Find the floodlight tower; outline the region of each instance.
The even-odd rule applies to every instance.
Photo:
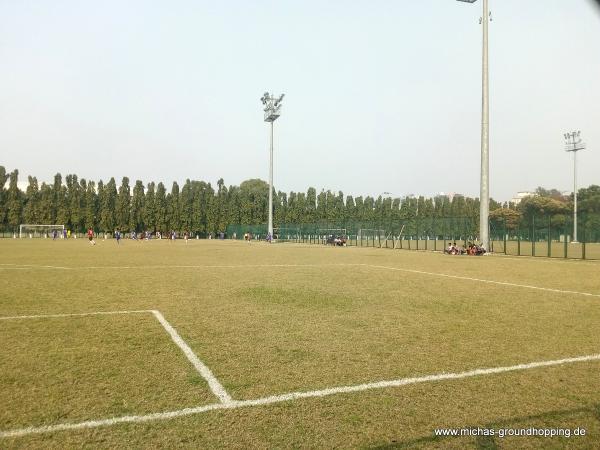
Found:
[[[489,150],[489,76],[488,53],[488,27],[491,16],[488,9],[488,0],[483,0],[483,14],[481,20],[483,27],[483,47],[482,70],[482,115],[481,138],[481,162],[480,185],[480,239],[483,247],[489,251]],[[473,3],[478,0],[456,0],[462,2]]]
[[[576,157],[577,151],[583,150],[587,147],[582,141],[580,131],[575,131],[573,132],[564,134],[565,142],[565,150],[568,152],[573,152],[574,170],[574,210],[573,214],[574,218],[573,225],[573,239],[572,243],[578,243],[577,230],[577,159]]]
[[[281,94],[277,99],[271,94],[265,92],[261,98],[261,102],[263,103],[264,119],[265,122],[270,122],[271,126],[270,141],[270,153],[269,176],[269,197],[268,202],[269,206],[268,215],[268,232],[272,239],[273,236],[273,200],[272,196],[273,186],[273,149],[274,121],[281,115],[281,104],[285,94]]]

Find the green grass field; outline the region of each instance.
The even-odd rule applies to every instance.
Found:
[[[101,241],[93,248],[84,239],[65,241],[7,239],[0,241],[0,409],[0,448],[248,447],[471,448],[599,448],[600,432],[600,262],[502,257],[454,257],[428,252],[221,241],[130,242]],[[435,437],[435,428],[586,429],[586,436],[556,437]],[[221,401],[193,361],[196,356],[232,400]],[[368,384],[391,380],[391,387]],[[70,315],[113,311],[119,314]],[[507,369],[474,373],[474,369]],[[350,386],[342,392],[327,389]]]

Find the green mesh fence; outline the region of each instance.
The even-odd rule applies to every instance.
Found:
[[[479,243],[479,221],[477,217],[444,218],[433,217],[395,220],[358,221],[323,221],[305,224],[282,223],[274,228],[275,242],[290,242],[316,244],[332,243],[334,237],[342,237],[347,245],[398,249],[442,251],[451,243],[466,247],[471,243]],[[539,216],[525,217],[515,222],[502,219],[490,219],[490,248],[491,252],[520,256],[539,256],[561,258],[600,259],[600,215],[582,216],[578,222],[578,242],[573,242],[573,220],[567,216]],[[255,225],[238,225],[228,225],[227,234],[228,238],[243,239],[246,234],[253,239],[265,240],[267,232],[267,224]]]

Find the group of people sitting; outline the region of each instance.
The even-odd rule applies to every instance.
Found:
[[[326,243],[335,246],[346,246],[347,241],[347,237],[346,236],[332,235],[328,235]]]
[[[447,248],[444,251],[444,253],[452,255],[462,255],[464,254],[474,256],[480,256],[486,253],[486,250],[481,246],[473,243],[469,243],[468,247],[464,248],[457,245],[455,242],[449,244]]]

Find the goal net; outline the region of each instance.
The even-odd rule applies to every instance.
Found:
[[[60,225],[56,224],[52,225],[40,224],[21,224],[19,227],[19,238],[45,238],[52,237],[55,230],[57,233],[57,237],[62,237],[64,229],[65,229],[64,225]]]

